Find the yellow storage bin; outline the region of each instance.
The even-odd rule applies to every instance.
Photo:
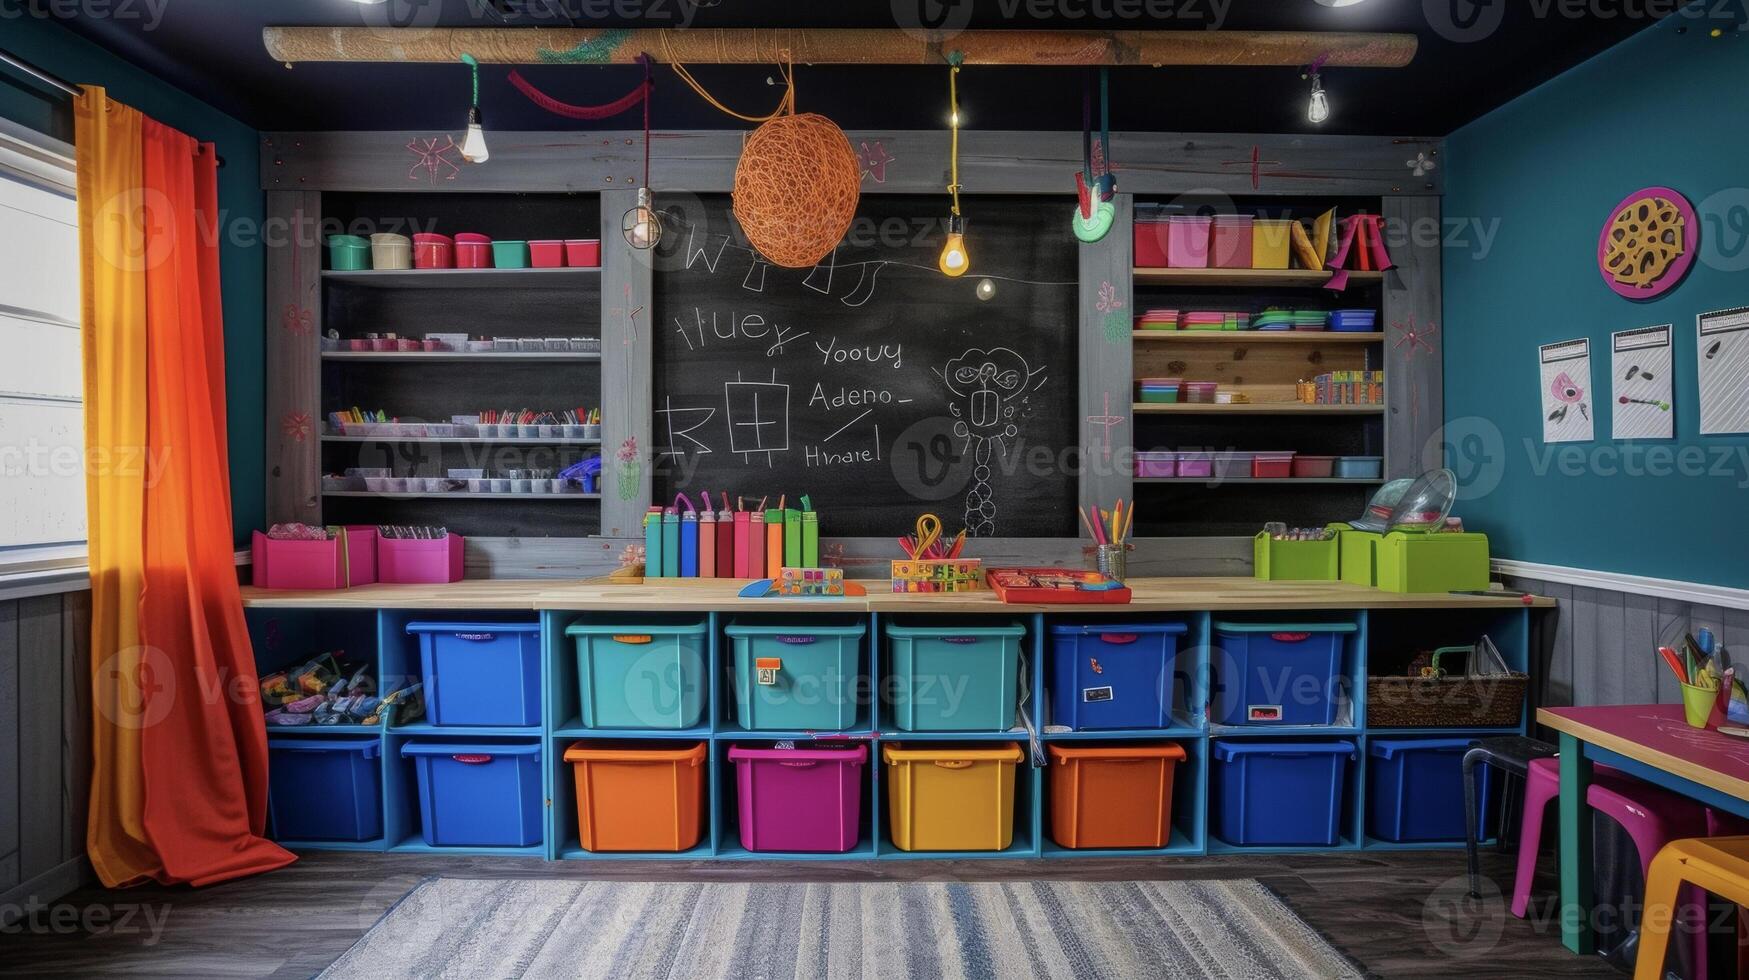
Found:
[[[1007,849],[1013,841],[1015,773],[1023,754],[1016,742],[987,745],[968,743],[929,746],[883,745],[883,759],[886,766],[890,837],[895,846],[904,851],[997,851]]]
[[[1289,264],[1292,219],[1258,219],[1253,222],[1252,247],[1252,267],[1258,269],[1289,269]]]
[[[1483,590],[1489,588],[1490,576],[1489,546],[1485,534],[1472,532],[1438,532],[1392,531],[1382,536],[1376,549],[1377,585],[1382,590],[1400,593],[1434,593]]]
[[[1355,529],[1344,525],[1332,525],[1337,531],[1339,555],[1340,579],[1345,583],[1369,587],[1378,587],[1376,564],[1377,559],[1376,552],[1378,543],[1384,536],[1380,533]]]

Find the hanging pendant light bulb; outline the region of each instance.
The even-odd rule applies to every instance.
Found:
[[[654,208],[650,191],[647,187],[638,189],[637,204],[622,215],[622,232],[628,244],[637,249],[649,249],[655,247],[660,241],[663,229],[659,213]]]
[[[1307,118],[1312,124],[1323,124],[1329,119],[1331,111],[1328,99],[1322,87],[1320,74],[1315,72],[1310,75],[1311,83],[1311,92],[1308,104]]]
[[[964,239],[964,221],[959,207],[958,140],[961,117],[957,100],[957,75],[960,69],[960,53],[956,51],[949,54],[950,68],[950,182],[947,188],[952,197],[951,213],[946,239],[938,261],[939,271],[950,277],[959,277],[969,269],[969,256]]]
[[[463,53],[460,60],[471,67],[472,75],[472,100],[468,113],[468,123],[460,151],[464,161],[475,164],[486,163],[490,157],[483,131],[481,114],[479,106],[479,68],[477,60],[471,55]]]

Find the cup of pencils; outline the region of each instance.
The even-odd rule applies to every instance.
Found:
[[[1096,569],[1108,578],[1121,583],[1127,579],[1127,554],[1130,532],[1134,516],[1134,504],[1126,505],[1120,498],[1111,510],[1095,507],[1091,518],[1086,509],[1078,508],[1078,514],[1095,542]]]
[[[1693,640],[1685,636],[1680,652],[1672,647],[1659,647],[1658,652],[1679,682],[1686,723],[1695,728],[1715,730],[1725,721],[1736,668],[1727,668],[1720,672],[1718,663]]]

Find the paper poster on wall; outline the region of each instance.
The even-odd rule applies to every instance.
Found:
[[[1543,434],[1545,443],[1588,441],[1594,439],[1589,341],[1584,338],[1539,347],[1540,375],[1542,392]]]
[[[1697,318],[1697,353],[1701,435],[1749,432],[1749,306],[1700,314]]]
[[[1617,439],[1667,439],[1673,437],[1672,382],[1673,360],[1672,344],[1673,324],[1615,332],[1611,335],[1613,388],[1612,417],[1612,438]]]

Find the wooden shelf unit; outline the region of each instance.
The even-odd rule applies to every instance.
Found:
[[[1333,405],[1292,402],[1256,402],[1236,404],[1187,403],[1150,403],[1136,402],[1131,406],[1137,414],[1255,415],[1327,415],[1334,416],[1383,415],[1385,405]]]
[[[1134,283],[1145,285],[1155,285],[1241,287],[1304,287],[1323,288],[1329,281],[1333,273],[1322,270],[1293,269],[1283,270],[1256,269],[1136,267],[1133,272]],[[1375,271],[1349,271],[1349,285],[1379,284],[1384,281],[1384,273]]]

